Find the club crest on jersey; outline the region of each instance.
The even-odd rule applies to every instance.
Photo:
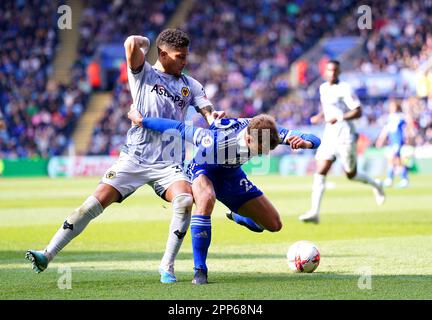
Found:
[[[198,133],[196,138],[197,144],[201,144],[204,148],[207,148],[213,145],[213,137],[207,133],[203,130],[200,130]]]
[[[106,177],[108,179],[112,179],[116,177],[116,172],[112,171],[108,171],[110,172],[107,172]]]
[[[181,92],[184,97],[188,97],[190,93],[190,91],[188,87],[183,87],[181,90]]]

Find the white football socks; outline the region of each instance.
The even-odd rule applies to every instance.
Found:
[[[312,215],[318,216],[320,211],[321,202],[325,189],[325,184],[326,176],[324,175],[318,174],[314,174],[314,178],[312,190],[311,201],[311,208],[309,212]]]
[[[377,188],[381,187],[375,181],[375,180],[366,175],[367,174],[357,172],[355,176],[351,179],[354,181],[363,182],[361,183],[369,184],[374,187]]]
[[[173,210],[173,214],[169,230],[169,234],[164,255],[161,262],[160,267],[165,271],[172,273],[174,273],[174,265],[175,259],[179,251],[189,226],[191,219],[191,211],[193,203],[193,198],[191,194],[184,193],[176,196],[172,201]]]
[[[73,238],[74,238],[80,234],[85,228],[91,220],[95,218],[102,213],[104,209],[97,199],[93,196],[89,196],[81,206],[74,210],[72,214],[67,218],[63,225],[57,232],[52,239],[44,251],[50,262]]]

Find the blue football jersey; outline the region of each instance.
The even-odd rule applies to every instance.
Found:
[[[142,120],[142,126],[146,128],[170,135],[170,137],[180,137],[182,140],[192,142],[196,148],[192,162],[201,165],[215,165],[227,167],[239,167],[257,154],[252,154],[246,143],[245,136],[247,132],[247,128],[251,120],[246,118],[231,119],[227,118],[215,120],[208,129],[194,127],[175,120],[149,117]],[[289,137],[294,136],[298,136],[305,140],[310,141],[315,150],[320,144],[320,139],[311,134],[305,134],[297,130],[289,130],[282,127],[278,126],[279,134],[279,143],[286,144]],[[265,131],[262,138],[265,139]],[[165,153],[170,155],[170,152]]]
[[[244,138],[251,119],[247,118],[226,118],[215,120],[211,126],[207,129],[199,129],[195,132],[194,145],[199,148],[193,159],[193,163],[213,165],[220,165],[226,167],[239,167],[257,154],[252,154],[247,146]],[[301,135],[301,132],[294,130],[289,130],[282,127],[278,126],[280,143],[284,143],[287,137],[294,135]]]
[[[388,138],[391,145],[400,145],[404,144],[404,131],[406,124],[406,122],[403,114],[401,113],[393,113],[388,116],[386,127],[388,134]]]

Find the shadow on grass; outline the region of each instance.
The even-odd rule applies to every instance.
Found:
[[[140,260],[144,261],[149,260],[159,260],[163,257],[163,252],[152,252],[104,251],[99,252],[95,251],[71,251],[60,253],[55,260],[57,262],[73,262],[112,261],[135,261]],[[285,259],[284,254],[244,254],[222,253],[210,253],[208,258],[215,259],[276,259],[280,258]],[[0,251],[0,265],[19,262],[23,261],[26,251]],[[192,260],[193,257],[192,253],[179,253],[177,260]]]
[[[89,262],[98,261],[102,262],[107,261],[141,261],[159,260],[163,257],[163,252],[148,252],[112,251],[66,251],[59,254],[55,260],[57,262],[78,262],[82,261]],[[214,259],[285,259],[285,254],[275,254],[259,253],[255,254],[227,253],[217,253],[209,252],[209,258]],[[0,265],[13,263],[22,262],[26,251],[0,251]],[[323,257],[330,258],[340,258],[359,257],[363,255],[347,254],[340,255],[334,254],[332,255],[323,255]],[[192,253],[184,253],[180,252],[176,260],[192,260],[193,257]]]

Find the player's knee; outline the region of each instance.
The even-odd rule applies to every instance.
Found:
[[[201,193],[200,193],[195,196],[195,201],[198,213],[199,212],[203,212],[203,213],[212,211],[216,201],[216,197],[214,193],[205,191]]]
[[[281,230],[283,225],[282,226],[282,221],[281,223],[280,219],[277,219],[273,221],[272,222],[267,230],[271,232],[277,232]]]
[[[277,232],[281,230],[283,225],[282,224],[281,220],[279,216],[276,216],[276,217],[269,221],[271,222],[267,225],[266,230],[270,231],[271,232]]]
[[[107,184],[101,183],[97,188],[93,195],[102,206],[104,208],[108,207],[108,206],[114,202],[119,201],[121,198],[121,194],[113,187]]]
[[[191,194],[187,193],[183,193],[174,197],[172,201],[174,212],[183,214],[191,211],[191,210],[193,203],[193,198]]]
[[[104,209],[103,207],[98,200],[98,199],[93,196],[89,196],[81,206],[74,210],[74,212],[66,219],[70,223],[74,223],[79,222],[84,219],[85,220],[91,220],[95,218],[100,215],[103,211]]]

